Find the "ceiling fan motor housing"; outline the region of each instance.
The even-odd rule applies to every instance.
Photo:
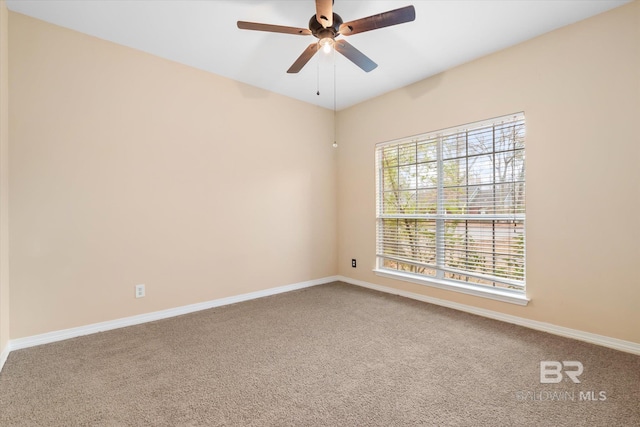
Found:
[[[309,29],[312,33],[312,35],[319,39],[329,38],[333,39],[340,34],[339,29],[343,22],[342,18],[337,14],[333,12],[333,26],[324,28],[318,21],[315,14],[310,18],[309,23]]]

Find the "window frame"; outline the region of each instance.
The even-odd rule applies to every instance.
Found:
[[[491,119],[376,144],[375,149],[376,205],[376,266],[373,271],[378,276],[420,284],[526,306],[529,300],[526,295],[526,213],[524,207],[524,197],[526,181],[525,154],[526,145],[523,138],[521,147],[517,148],[513,140],[513,150],[514,158],[517,150],[522,156],[521,184],[522,202],[513,201],[513,213],[469,214],[468,190],[472,186],[482,186],[476,183],[472,184],[466,174],[464,186],[467,195],[464,208],[467,213],[451,214],[445,210],[444,192],[447,187],[444,183],[445,175],[443,163],[451,159],[464,159],[467,174],[469,169],[469,159],[487,155],[491,156],[492,179],[487,184],[494,188],[498,185],[510,184],[516,188],[516,181],[496,181],[496,155],[510,150],[496,150],[496,127],[521,123],[526,133],[525,113],[520,112]],[[445,221],[465,220],[465,234],[470,220],[478,225],[491,222],[492,226],[492,242],[495,247],[497,239],[495,232],[496,222],[512,221],[514,228],[514,235],[522,236],[522,271],[517,272],[522,275],[522,280],[511,280],[498,276],[495,262],[489,276],[473,271],[473,267],[452,272],[445,259]],[[382,173],[397,168],[399,177],[402,170],[412,163],[403,164],[400,160],[400,149],[416,145],[415,166],[417,171],[418,166],[434,163],[433,159],[419,161],[418,146],[427,143],[436,142],[437,159],[436,180],[436,213],[383,213],[386,193],[393,193],[398,201],[402,183],[400,177],[396,183],[398,189],[385,190],[385,180],[387,176]],[[425,227],[427,221],[435,222],[434,243],[433,265],[422,263],[418,259],[404,258],[398,262],[406,266],[414,264],[431,270],[434,274],[430,275],[384,267],[385,260],[393,260],[391,256],[379,248],[389,249],[389,243],[381,243],[381,236],[388,237],[389,230],[381,231],[390,222],[409,219],[423,222]],[[470,154],[468,138],[465,142],[465,151],[463,156],[446,157],[443,153],[447,138],[455,137],[475,131],[482,131],[488,128],[492,128],[491,143],[491,152]],[[395,165],[383,167],[381,158],[385,148],[398,148],[398,159]],[[469,278],[479,281],[491,281],[494,285],[470,283]],[[419,185],[407,190],[416,192],[416,206],[420,206],[418,201]],[[469,258],[470,251],[466,247],[462,252]],[[498,206],[495,202],[496,190],[493,191],[494,209]],[[456,280],[455,275],[464,276],[466,280]],[[521,232],[516,234],[517,224],[521,226]],[[402,241],[400,237],[396,237],[398,247]],[[449,239],[449,252],[456,251],[451,249],[451,242]],[[400,233],[399,222],[395,233]],[[514,190],[513,198],[519,196]],[[459,223],[455,223],[456,231]]]

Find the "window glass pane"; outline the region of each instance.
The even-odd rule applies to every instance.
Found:
[[[523,122],[519,122],[517,126],[516,132],[515,135],[515,148],[518,149],[523,149],[525,146],[525,126]]]
[[[461,214],[466,213],[467,189],[466,187],[454,187],[450,188],[444,188],[444,208],[447,214]]]
[[[512,150],[516,148],[523,148],[524,126],[522,123],[508,123],[495,126],[495,151],[498,152],[508,150]]]
[[[455,158],[460,157],[466,156],[466,133],[459,133],[457,134],[451,135],[443,137],[442,144],[442,155],[443,159]]]
[[[398,201],[398,192],[388,192],[383,194],[382,213],[386,215],[395,214],[399,214],[400,212]]]
[[[416,146],[414,143],[399,146],[399,157],[398,155],[400,165],[415,164],[416,162]]]
[[[405,218],[391,222],[385,221],[381,230],[379,230],[381,239],[383,241],[382,254],[402,260],[410,260],[418,264],[429,264],[434,265],[436,256],[435,245],[436,221],[409,219]],[[388,244],[383,242],[394,242]]]
[[[493,155],[480,155],[468,158],[469,175],[468,182],[471,185],[489,184],[493,183],[494,176],[493,161]]]
[[[437,187],[437,162],[431,162],[429,163],[422,163],[417,165],[418,180],[417,184],[419,188],[433,188]]]
[[[499,184],[495,185],[495,212],[501,214],[505,214],[514,213],[516,209],[515,201],[515,185],[511,183],[507,184]]]
[[[397,267],[398,265],[398,270],[407,272],[417,274],[428,276],[435,276],[435,269],[423,266],[419,266],[414,264],[400,262],[396,262]]]
[[[415,225],[416,227],[416,241],[418,258],[417,261],[424,264],[435,264],[436,258],[436,220],[417,220]]]
[[[460,273],[445,272],[444,278],[471,283],[480,285],[491,286],[496,286],[496,282],[491,280],[484,279],[471,276]]]
[[[480,128],[482,129],[473,130],[468,132],[468,148],[469,152],[468,155],[471,156],[480,154],[491,153],[493,150],[493,128]]]
[[[435,277],[436,275],[436,270],[432,268],[426,267],[420,267],[418,272],[416,273],[424,275]]]
[[[393,167],[398,165],[398,151],[397,147],[393,146],[394,147],[387,147],[382,150],[382,163],[383,167]]]
[[[516,151],[508,151],[495,154],[495,181],[499,183],[504,182],[510,182],[524,180],[524,159],[522,150],[518,150]]]
[[[389,191],[398,189],[398,168],[386,168],[382,169],[383,177],[383,191]]]
[[[414,163],[413,165],[401,166],[398,169],[399,173],[398,180],[398,188],[405,189],[416,188],[416,181],[417,167]]]
[[[382,266],[387,269],[391,269],[396,270],[398,269],[397,261],[392,260],[384,258],[386,259],[383,260],[383,265]]]
[[[416,192],[411,190],[412,191],[400,191],[388,192],[384,194],[383,213],[386,214],[411,214],[415,212],[416,206]]]
[[[525,161],[524,150],[519,150],[514,152],[514,159],[512,167],[513,169],[513,176],[515,181],[525,181]]]
[[[447,160],[443,161],[443,185],[446,187],[455,186],[466,185],[466,158],[460,159]]]
[[[494,230],[495,238],[494,243],[495,249],[494,272],[495,276],[516,280],[524,280],[524,223],[516,221],[497,221]]]
[[[418,200],[416,209],[417,213],[426,214],[437,214],[437,188],[432,189],[428,189],[420,190],[417,193]]]
[[[445,267],[449,269],[481,275],[490,274],[492,254],[492,247],[491,243],[487,244],[486,236],[491,234],[491,223],[484,222],[462,221],[446,221],[445,230]]]
[[[391,255],[395,254],[396,243],[397,239],[397,224],[398,220],[394,219],[384,219],[378,223],[378,254]]]
[[[435,162],[437,159],[437,139],[432,139],[427,141],[422,142],[417,145],[417,162],[427,162],[431,161]]]
[[[472,214],[477,214],[486,215],[494,213],[494,195],[493,186],[484,185],[482,186],[472,186],[468,187],[468,192],[467,213]]]
[[[515,184],[514,189],[514,200],[515,206],[514,213],[521,214],[525,214],[525,182],[520,182]]]

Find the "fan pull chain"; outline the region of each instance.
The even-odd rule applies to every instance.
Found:
[[[320,87],[320,62],[319,55],[316,55],[317,73],[317,91],[316,93],[319,97],[320,93],[319,89]]]
[[[333,99],[334,115],[333,119],[334,129],[334,137],[333,148],[338,148],[337,137],[337,119],[336,121],[337,115],[337,92],[336,88],[337,84],[336,73],[336,60],[335,45],[332,51],[333,67],[333,82],[334,88]]]

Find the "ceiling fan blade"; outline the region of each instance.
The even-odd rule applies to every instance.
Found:
[[[335,41],[335,49],[350,60],[355,64],[366,72],[370,72],[377,67],[377,64],[369,58],[346,41],[341,39]]]
[[[333,4],[333,0],[316,0],[316,18],[318,22],[325,28],[330,28],[333,24],[333,12],[332,8]]]
[[[311,35],[312,33],[309,29],[275,25],[242,21],[238,21],[237,25],[239,29],[271,32],[280,33],[299,35]]]
[[[308,46],[298,58],[287,71],[287,73],[298,73],[314,55],[317,51],[319,47],[317,43],[313,43]]]
[[[348,36],[359,33],[386,27],[409,22],[415,20],[415,9],[413,5],[393,10],[348,22],[341,25],[339,31],[343,35]]]

